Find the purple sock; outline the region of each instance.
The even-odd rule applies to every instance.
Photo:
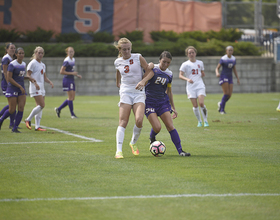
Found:
[[[17,128],[21,121],[23,116],[23,112],[19,111],[18,111],[15,118],[15,123],[13,129],[13,130]]]
[[[61,111],[62,109],[68,105],[68,100],[67,99],[60,105],[62,106],[58,107],[58,110]]]
[[[181,141],[178,133],[176,129],[173,130],[168,133],[170,133],[171,139],[175,146],[179,154],[183,151],[182,150]]]
[[[220,111],[224,111],[225,105],[229,98],[229,95],[224,95],[222,98],[220,105],[221,109],[220,107]]]
[[[9,109],[9,105],[6,105],[0,112],[0,118],[2,116],[7,109]]]
[[[155,138],[158,133],[157,133],[152,129],[154,128],[151,128],[150,137],[151,140],[155,140]]]
[[[71,115],[71,116],[75,115],[73,111],[73,101],[69,100],[68,100],[68,104]]]
[[[10,126],[12,126],[13,128],[14,124],[16,115],[16,110],[14,113],[10,115]]]
[[[3,122],[3,121],[12,114],[9,113],[9,109],[7,109],[2,116],[0,120]]]

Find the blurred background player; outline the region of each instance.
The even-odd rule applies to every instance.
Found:
[[[24,52],[23,48],[17,48],[16,53],[16,60],[14,60],[8,65],[7,74],[7,78],[8,84],[6,92],[6,96],[8,100],[9,104],[9,109],[6,110],[0,120],[0,130],[2,124],[5,119],[15,112],[16,112],[16,107],[18,104],[18,111],[16,115],[15,120],[14,126],[12,130],[12,132],[17,133],[22,133],[18,130],[18,126],[23,116],[24,107],[26,102],[26,94],[24,84],[24,79],[29,79],[32,83],[36,83],[34,79],[30,77],[25,77],[26,69],[26,65],[23,61],[24,56]]]
[[[279,101],[278,108],[277,106],[276,111],[280,112],[280,103]]]
[[[1,69],[2,75],[1,86],[3,94],[4,95],[6,94],[7,84],[8,84],[6,78],[7,80],[7,69],[9,64],[14,58],[15,53],[16,49],[15,45],[11,43],[7,43],[5,47],[5,54],[3,57],[1,61]],[[14,121],[16,113],[15,111],[14,113],[10,115],[10,123],[9,128],[11,128],[12,129],[14,125]],[[0,117],[2,116],[7,109],[9,109],[9,105],[8,103],[0,112]]]
[[[116,142],[117,148],[115,158],[119,159],[123,158],[122,148],[124,137],[126,127],[128,123],[131,110],[133,111],[135,118],[135,125],[134,125],[132,138],[129,144],[131,148],[134,155],[139,155],[139,151],[136,144],[141,132],[144,115],[145,107],[145,92],[144,88],[141,90],[137,90],[136,87],[137,83],[141,81],[143,76],[143,69],[148,73],[153,67],[153,65],[149,66],[146,61],[141,54],[137,53],[131,53],[132,47],[132,43],[126,38],[121,38],[115,45],[119,52],[118,58],[116,59],[114,63],[116,70],[116,84],[118,88],[120,88],[119,92],[120,96],[119,109],[119,125],[117,129],[116,136]]]
[[[198,123],[197,127],[202,127],[202,122],[200,114],[199,108],[200,105],[201,112],[204,122],[204,127],[208,127],[209,126],[207,118],[208,116],[207,110],[205,105],[204,104],[204,99],[206,95],[206,90],[205,85],[202,79],[205,75],[204,70],[204,65],[202,61],[196,59],[197,50],[192,46],[190,46],[185,49],[185,53],[189,60],[184,62],[181,66],[180,69],[179,78],[183,80],[187,81],[186,90],[188,97],[191,101],[193,106],[193,111],[198,121]],[[198,105],[199,102],[199,106]]]
[[[42,111],[45,106],[45,93],[44,82],[46,82],[50,84],[52,88],[54,87],[52,82],[47,78],[46,73],[46,68],[45,64],[41,61],[44,55],[44,49],[39,46],[35,48],[34,53],[31,58],[31,62],[28,64],[27,69],[27,76],[35,79],[37,83],[33,84],[31,81],[29,87],[29,91],[30,97],[34,97],[36,103],[36,107],[32,110],[29,116],[25,120],[26,127],[30,130],[32,129],[31,126],[31,121],[35,115],[35,131],[45,131],[47,130],[40,127],[40,123],[42,116]]]
[[[187,153],[182,150],[181,141],[178,133],[173,124],[173,121],[171,116],[171,112],[173,112],[173,119],[175,119],[178,114],[175,108],[171,86],[173,74],[168,68],[172,60],[172,57],[169,51],[165,51],[160,54],[159,60],[159,64],[154,65],[154,69],[150,73],[146,74],[142,81],[137,84],[136,89],[143,90],[145,86],[146,99],[145,114],[149,121],[152,126],[150,134],[150,144],[156,141],[156,135],[160,132],[161,128],[161,124],[158,117],[160,117],[167,129],[170,134],[171,139],[175,146],[180,156],[190,156],[190,153]],[[148,82],[146,86],[144,85]]]
[[[67,57],[65,58],[60,71],[60,74],[64,75],[63,82],[63,91],[67,91],[68,98],[57,108],[55,108],[56,113],[57,117],[61,118],[60,117],[61,110],[68,105],[71,115],[72,120],[73,119],[78,117],[74,114],[73,107],[73,102],[75,98],[75,87],[74,76],[78,76],[76,77],[81,78],[83,77],[77,73],[79,72],[75,72],[75,60],[74,55],[75,51],[72,47],[68,47],[65,51],[67,55]]]
[[[226,55],[223,56],[220,60],[215,70],[216,74],[216,76],[220,78],[219,83],[222,87],[223,92],[224,94],[220,102],[218,102],[218,110],[221,114],[225,114],[225,107],[226,103],[230,98],[232,94],[233,90],[233,84],[232,71],[233,71],[237,79],[237,83],[240,84],[239,78],[236,69],[236,58],[232,55],[233,53],[233,47],[231,46],[227,46],[226,49]],[[222,65],[222,71],[220,75],[219,70]]]

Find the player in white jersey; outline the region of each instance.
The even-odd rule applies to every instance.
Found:
[[[119,56],[114,63],[116,70],[116,84],[118,88],[120,88],[119,92],[120,96],[119,109],[119,125],[117,129],[116,136],[116,142],[117,148],[115,158],[119,159],[123,158],[122,148],[124,137],[126,127],[128,123],[130,114],[132,108],[135,118],[135,125],[134,125],[132,138],[129,144],[131,148],[134,155],[139,155],[139,151],[136,144],[141,132],[144,115],[145,107],[145,93],[144,88],[139,89],[141,90],[136,89],[136,85],[142,80],[143,74],[143,68],[147,74],[152,70],[153,64],[148,65],[145,59],[139,54],[131,53],[132,45],[130,41],[126,38],[121,38],[115,45],[119,52]]]
[[[208,127],[209,126],[207,118],[208,116],[206,107],[204,104],[204,98],[206,95],[206,91],[205,85],[202,79],[205,75],[204,70],[204,65],[202,61],[196,59],[197,50],[192,46],[190,46],[186,48],[185,53],[189,60],[184,62],[181,66],[180,69],[179,78],[183,80],[187,81],[186,89],[188,97],[191,101],[193,106],[193,111],[198,121],[198,123],[197,127],[202,127],[202,122],[199,110],[198,104],[198,102],[200,107],[204,122],[204,127]]]
[[[35,131],[45,131],[47,130],[40,127],[40,123],[42,116],[42,111],[45,106],[45,95],[44,82],[46,82],[50,84],[52,88],[54,87],[53,83],[47,78],[46,73],[46,69],[45,64],[41,61],[44,55],[44,50],[43,48],[39,46],[35,48],[33,56],[31,58],[32,61],[28,64],[27,69],[27,76],[31,76],[32,78],[36,80],[36,82],[34,83],[30,82],[29,88],[29,92],[31,97],[34,97],[36,103],[36,107],[32,110],[29,116],[25,120],[26,127],[30,130],[31,130],[31,121],[35,115]]]

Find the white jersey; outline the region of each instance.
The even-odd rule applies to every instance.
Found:
[[[35,79],[37,83],[40,87],[40,90],[45,91],[44,86],[44,75],[46,71],[45,63],[39,62],[35,59],[34,59],[28,64],[27,69],[27,71],[32,71],[31,76],[31,77]],[[33,93],[36,92],[36,88],[34,84],[30,82],[29,83],[29,93]]]
[[[186,88],[187,92],[192,90],[201,89],[205,89],[205,85],[202,79],[201,75],[201,71],[204,71],[204,65],[202,61],[198,60],[194,61],[196,62],[191,62],[190,60],[183,62],[180,68],[180,71],[184,72],[186,77],[192,80],[193,82],[194,83],[187,82]]]
[[[116,69],[120,72],[121,76],[121,80],[120,93],[124,92],[141,93],[145,93],[145,92],[144,88],[142,91],[135,89],[136,85],[142,80],[143,74],[143,70],[141,66],[140,59],[141,54],[137,53],[132,53],[130,58],[125,60],[121,57],[117,58],[114,63]]]

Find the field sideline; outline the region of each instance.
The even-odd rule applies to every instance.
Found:
[[[174,95],[175,105],[179,115],[174,124],[179,133],[184,151],[192,153],[190,158],[179,157],[164,126],[157,138],[165,143],[167,150],[165,155],[160,158],[153,157],[149,151],[149,135],[151,127],[146,118],[138,144],[140,155],[137,157],[132,154],[128,145],[131,138],[134,121],[132,114],[126,130],[123,151],[125,159],[119,160],[114,158],[116,148],[115,137],[118,121],[118,106],[119,96],[76,96],[74,103],[74,110],[79,119],[71,119],[68,107],[62,110],[61,118],[56,117],[53,107],[58,107],[67,97],[46,97],[46,106],[43,112],[41,124],[47,128],[47,132],[29,131],[22,122],[21,126],[21,134],[14,134],[8,129],[9,119],[4,121],[0,134],[0,220],[50,219],[54,220],[85,219],[224,219],[280,219],[280,134],[280,112],[275,111],[280,99],[280,93],[263,93],[261,94],[234,94],[226,107],[227,115],[220,115],[217,111],[217,103],[223,94],[208,94],[205,101],[208,111],[209,128],[196,128],[197,122],[190,103],[185,95]],[[33,98],[27,97],[23,120],[27,117],[35,104]],[[4,97],[0,95],[0,104],[1,108],[8,103]]]

